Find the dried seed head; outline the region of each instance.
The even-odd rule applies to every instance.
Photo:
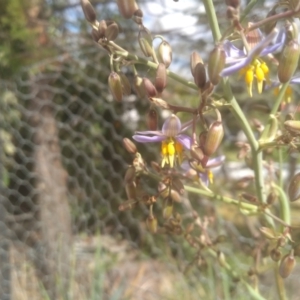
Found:
[[[151,98],[152,97],[156,97],[157,93],[157,91],[154,85],[153,84],[148,78],[144,77],[143,80],[144,86],[146,91],[147,97]]]
[[[114,98],[118,101],[122,101],[123,95],[121,80],[120,76],[115,72],[111,72],[108,79],[108,84],[111,92]]]
[[[158,48],[158,58],[159,62],[163,63],[164,64],[166,68],[168,68],[172,61],[172,49],[170,45],[167,41],[163,40],[160,44]]]
[[[125,148],[128,152],[132,154],[136,154],[137,153],[137,149],[135,144],[129,139],[127,138],[123,138],[123,144]]]
[[[116,39],[119,33],[119,28],[117,24],[117,23],[114,22],[107,26],[107,27],[105,31],[105,37],[106,37],[108,41],[112,41]]]
[[[209,78],[212,84],[217,85],[220,79],[220,75],[219,77],[220,72],[224,69],[225,65],[225,61],[226,57],[225,52],[222,45],[218,45],[210,52],[208,62],[208,72]]]
[[[281,258],[281,253],[279,249],[275,248],[271,250],[270,255],[271,259],[276,262],[278,262]]]
[[[153,131],[157,130],[158,122],[158,116],[157,111],[155,107],[150,107],[149,111],[148,111],[146,120],[147,126],[148,129]]]
[[[146,95],[146,90],[143,82],[143,78],[137,75],[134,78],[133,86],[134,90],[139,98],[143,99]]]
[[[130,19],[133,15],[134,13],[138,8],[136,3],[135,0],[117,0],[117,3],[120,14],[126,19]]]
[[[139,44],[141,49],[143,53],[146,57],[151,57],[153,54],[152,40],[153,41],[150,31],[146,28],[144,27],[140,29],[138,37]]]
[[[200,63],[197,63],[194,69],[194,81],[198,88],[203,89],[205,87],[206,83],[206,71],[203,63],[199,62]]]
[[[156,89],[161,94],[166,86],[167,82],[167,78],[166,67],[163,63],[159,63],[159,64],[156,71],[155,85]]]
[[[149,215],[146,220],[146,224],[148,229],[151,233],[155,233],[157,232],[158,224],[156,217],[152,216],[154,215]]]
[[[210,156],[217,150],[220,145],[224,135],[224,129],[221,121],[214,121],[210,126],[207,134],[203,148],[203,151],[205,155],[209,157]]]
[[[292,249],[291,253],[288,254],[284,256],[281,260],[279,268],[279,273],[282,278],[287,278],[293,270],[296,264],[296,262]]]
[[[117,73],[119,74],[121,81],[123,94],[128,96],[131,95],[131,85],[127,77],[124,73],[120,72]]]
[[[288,193],[290,201],[292,202],[296,201],[300,199],[300,173],[298,173],[294,175],[290,182],[288,189]]]
[[[92,23],[92,24],[96,22],[96,13],[91,3],[87,0],[81,0],[81,4],[85,17],[88,22]]]
[[[285,83],[289,81],[295,72],[298,66],[298,63],[300,50],[298,42],[295,40],[290,40],[287,45],[285,45],[280,57],[278,68],[278,78],[281,83]]]
[[[133,21],[137,24],[139,25],[143,25],[143,13],[141,9],[137,9],[134,13],[132,17]]]
[[[191,55],[190,58],[190,67],[192,75],[195,76],[195,68],[198,63],[204,64],[203,63],[203,61],[201,57],[198,53],[194,51]]]

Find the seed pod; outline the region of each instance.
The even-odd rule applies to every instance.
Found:
[[[92,24],[96,22],[96,13],[91,3],[87,0],[81,0],[81,4],[85,17],[88,22],[92,23]]]
[[[288,193],[290,201],[292,202],[296,201],[300,199],[300,172],[293,176],[293,177],[290,182],[288,189]]]
[[[191,72],[194,78],[195,74],[195,68],[198,63],[199,63],[203,64],[203,60],[202,59],[198,53],[194,51],[191,55],[190,58],[190,66]]]
[[[147,97],[152,98],[150,97],[155,97],[157,95],[157,91],[154,85],[153,84],[148,78],[144,77],[143,80],[144,86],[146,91]]]
[[[108,25],[105,31],[105,37],[106,37],[108,41],[112,41],[116,39],[119,33],[119,28],[117,24],[118,23],[113,22],[112,24]]]
[[[288,43],[284,48],[281,54],[278,67],[278,78],[281,83],[285,83],[289,81],[295,72],[298,66],[299,54],[299,45],[297,41],[296,40],[292,40],[288,42]]]
[[[131,140],[127,138],[123,138],[123,144],[125,148],[129,153],[134,154],[138,151],[137,150],[136,146]]]
[[[134,13],[137,9],[137,5],[135,1],[136,0],[117,0],[117,3],[120,14],[126,19],[130,19],[133,15]]]
[[[289,131],[289,132],[293,134],[298,134],[296,135],[300,134],[300,121],[292,120],[287,120],[289,121],[285,121],[284,124],[285,129]]]
[[[205,87],[206,83],[206,71],[203,63],[199,63],[195,66],[194,71],[194,81],[198,88],[203,89]]]
[[[158,223],[156,217],[152,216],[154,215],[149,215],[146,220],[146,224],[148,229],[151,233],[156,233],[157,231]]]
[[[173,214],[173,202],[172,200],[168,198],[164,207],[163,212],[163,218],[165,219],[169,219]]]
[[[125,189],[126,191],[127,197],[129,200],[136,199],[136,184],[133,180],[132,182],[130,182],[125,185]]]
[[[240,0],[225,0],[226,5],[229,6],[236,8],[238,8],[240,4]]]
[[[153,131],[157,130],[158,122],[158,116],[157,111],[155,107],[150,107],[149,111],[148,111],[146,120],[147,126],[148,129]]]
[[[210,52],[208,62],[208,72],[209,78],[212,84],[217,85],[220,79],[220,75],[219,77],[220,72],[224,69],[225,65],[225,61],[226,57],[225,52],[222,45],[218,45]]]
[[[119,74],[121,81],[123,94],[128,96],[131,95],[131,85],[127,77],[124,73],[120,72],[117,73]]]
[[[143,13],[141,9],[137,9],[134,13],[132,17],[133,21],[137,24],[139,25],[143,25]]]
[[[146,90],[143,82],[143,78],[137,75],[134,78],[133,84],[133,88],[136,93],[138,97],[142,99],[143,98],[146,96]]]
[[[126,184],[134,181],[136,176],[136,171],[134,167],[132,166],[130,166],[127,170],[124,177],[124,181]]]
[[[203,148],[203,151],[205,155],[209,157],[210,156],[217,150],[220,145],[224,135],[224,129],[221,121],[214,121],[210,126],[207,134]]]
[[[296,262],[292,249],[291,253],[288,254],[284,256],[281,260],[279,268],[279,273],[282,278],[287,278],[290,274],[294,268],[296,264]]]
[[[111,72],[108,79],[108,84],[111,92],[114,98],[118,101],[122,101],[123,96],[121,80],[120,76],[115,72]]]
[[[167,82],[167,78],[166,67],[163,63],[159,63],[159,64],[156,71],[155,86],[156,90],[161,94],[166,86]]]
[[[147,28],[143,27],[139,32],[138,37],[139,44],[141,49],[143,53],[146,57],[151,57],[153,54],[152,42],[153,40],[150,32]]]
[[[168,68],[172,61],[172,49],[170,45],[167,41],[163,40],[160,44],[158,48],[158,58],[159,62],[163,63],[164,64],[166,68]]]
[[[279,250],[275,248],[271,250],[270,255],[271,259],[276,262],[278,262],[281,258],[281,254],[280,250]]]

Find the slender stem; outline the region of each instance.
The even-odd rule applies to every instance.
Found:
[[[274,272],[276,284],[277,289],[279,297],[280,300],[287,300],[286,295],[285,289],[284,282],[282,278],[279,273],[279,265],[278,263],[274,269]]]

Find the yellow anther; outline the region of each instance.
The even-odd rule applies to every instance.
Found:
[[[264,78],[265,80],[265,75],[261,67],[261,65],[257,65],[255,72],[256,77],[257,81],[257,86],[259,95],[262,91],[263,85]]]
[[[249,66],[245,74],[245,81],[247,85],[247,89],[250,96],[251,98],[252,96],[252,86],[254,78],[254,68],[253,66]]]
[[[207,173],[208,178],[210,183],[212,184],[213,182],[213,176],[214,178],[212,171],[210,170],[208,170]]]

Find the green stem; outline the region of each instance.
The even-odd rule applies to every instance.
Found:
[[[286,295],[284,283],[282,278],[279,273],[279,265],[278,263],[274,269],[276,284],[279,297],[280,300],[287,300]]]

